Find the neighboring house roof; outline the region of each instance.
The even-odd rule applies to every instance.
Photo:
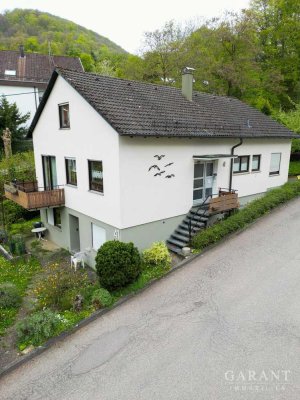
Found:
[[[295,134],[259,111],[234,98],[219,96],[197,92],[193,92],[193,101],[189,101],[182,95],[181,90],[171,87],[121,79],[103,76],[97,74],[78,72],[67,70],[56,70],[53,74],[48,87],[42,100],[29,130],[31,136],[54,85],[59,74],[121,135],[133,136],[178,137],[212,137],[277,138],[292,138]]]
[[[19,51],[8,51],[4,50],[0,52],[0,79],[1,83],[8,82],[31,82],[47,84],[52,74],[53,70],[57,67],[83,72],[83,67],[79,57],[55,56],[33,53],[25,53],[24,57],[21,57]],[[15,75],[10,74],[15,70]],[[10,73],[4,73],[10,70]]]

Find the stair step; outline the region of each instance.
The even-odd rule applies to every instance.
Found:
[[[186,237],[189,238],[189,233],[188,229],[184,229],[179,227],[175,230],[176,235],[178,232],[178,234]]]
[[[177,247],[178,246],[173,245],[167,241],[166,244],[168,249],[173,252],[177,254],[182,255],[181,248]]]
[[[175,238],[170,237],[167,241],[167,242],[177,246],[181,249],[186,246],[186,243],[181,241],[182,240],[173,239]]]
[[[176,232],[172,234],[171,237],[172,238],[183,242],[187,244],[188,244],[189,240],[189,237],[184,236]]]
[[[200,221],[196,221],[188,219],[186,216],[185,219],[184,218],[183,223],[186,223],[188,226],[191,220],[191,224],[193,226],[205,227],[203,226],[205,226],[205,222]]]
[[[199,231],[200,230],[204,229],[204,226],[200,226],[198,225],[196,226],[192,226],[192,229],[194,233]],[[187,223],[186,222],[182,222],[179,226],[179,228],[180,228],[190,231],[188,230],[189,228],[189,227]]]
[[[197,221],[201,221],[204,222],[208,221],[209,218],[206,216],[197,215],[193,214],[187,214],[186,218]]]

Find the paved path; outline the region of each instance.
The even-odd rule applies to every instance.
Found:
[[[0,398],[15,400],[25,399],[86,400],[158,400],[202,400],[269,399],[300,400],[300,198],[253,225],[243,233],[217,247],[156,284],[138,296],[84,328],[66,340],[4,378],[0,383]]]

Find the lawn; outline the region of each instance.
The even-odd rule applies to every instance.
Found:
[[[32,277],[40,271],[40,265],[37,260],[33,259],[27,261],[24,259],[13,262],[8,261],[2,257],[0,257],[0,285],[8,282],[13,284],[18,288],[19,294],[23,297],[32,279]],[[15,306],[17,307],[0,308],[0,337],[4,334],[6,329],[14,323],[16,315],[20,307],[21,306]]]

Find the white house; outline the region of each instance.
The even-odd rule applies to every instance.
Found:
[[[116,239],[133,242],[142,250],[154,241],[171,239],[168,244],[176,246],[186,232],[178,227],[183,221],[193,206],[201,204],[207,197],[218,194],[218,188],[236,189],[241,204],[260,195],[269,189],[284,184],[287,180],[292,133],[265,115],[236,99],[211,95],[192,91],[192,77],[188,72],[183,75],[183,92],[175,88],[65,70],[55,70],[30,128],[33,138],[38,187],[19,186],[16,194],[6,191],[6,196],[16,201],[25,194],[23,201],[28,209],[41,208],[41,218],[47,229],[49,238],[61,246],[72,251],[86,251],[88,264],[93,265],[96,251],[104,241]]]
[[[79,71],[83,71],[83,67],[78,57],[52,56],[35,53],[25,53],[23,45],[19,51],[12,51],[4,50],[0,51],[0,96],[4,95],[10,103],[15,102],[23,115],[30,111],[30,118],[28,122],[30,124],[38,107],[41,98],[46,88],[53,71],[57,67],[72,69]]]

